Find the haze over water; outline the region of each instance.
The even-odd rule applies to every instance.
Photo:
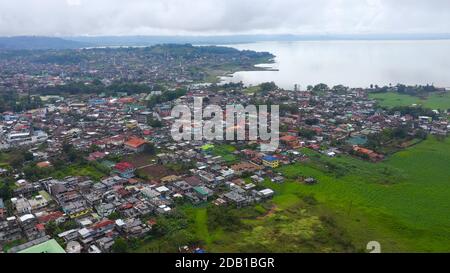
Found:
[[[352,87],[368,87],[372,84],[380,86],[399,83],[412,85],[419,84],[433,84],[439,87],[450,87],[450,40],[378,41],[353,41],[310,41],[288,42],[266,42],[231,45],[233,47],[241,50],[245,49],[270,52],[276,56],[276,63],[270,66],[280,71],[264,71],[238,72],[234,74],[232,78],[225,78],[225,81],[242,82],[247,85],[254,85],[264,82],[273,81],[282,88],[293,89],[296,83],[302,89],[306,89],[306,85],[314,85],[320,83],[325,83],[331,86],[341,84]]]

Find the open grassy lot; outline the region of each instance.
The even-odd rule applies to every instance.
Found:
[[[9,162],[9,155],[7,153],[1,152],[0,153],[0,168],[8,168],[10,167]]]
[[[176,172],[169,169],[162,165],[151,165],[153,166],[148,166],[137,170],[138,173],[148,177],[150,179],[160,179],[166,176],[173,175],[177,174],[176,173]]]
[[[420,98],[408,95],[401,94],[397,93],[390,92],[388,93],[374,93],[369,95],[370,98],[375,99],[378,101],[381,106],[390,108],[398,106],[410,106],[413,104],[422,104],[423,102]]]
[[[0,152],[0,163],[6,163],[8,161],[9,157],[10,156],[6,153],[2,152]]]
[[[342,226],[351,234],[352,240],[357,247],[361,247],[370,240],[377,240],[381,242],[385,251],[409,251],[413,252],[428,251],[450,251],[450,218],[448,214],[450,207],[450,169],[448,165],[450,158],[450,139],[440,143],[437,139],[430,139],[418,145],[396,154],[384,162],[377,164],[362,162],[356,159],[346,157],[336,158],[336,164],[341,165],[349,171],[342,176],[336,177],[308,164],[285,167],[280,170],[290,177],[294,177],[298,174],[315,177],[320,182],[316,185],[308,186],[293,182],[282,185],[272,185],[282,196],[296,193],[313,194],[318,201],[333,211]],[[376,183],[380,178],[390,183]],[[395,181],[395,173],[400,174],[399,179]],[[388,172],[382,174],[386,167]]]
[[[109,174],[104,170],[97,169],[97,168],[91,165],[70,165],[68,166],[57,170],[53,172],[52,172],[50,176],[55,178],[62,179],[68,176],[83,176],[88,177],[94,180],[95,181],[99,181],[103,178]]]
[[[450,93],[442,94],[435,93],[430,95],[425,99],[422,99],[418,97],[396,93],[390,92],[388,93],[378,93],[370,94],[369,96],[374,99],[378,100],[381,106],[390,108],[398,106],[410,106],[413,104],[421,105],[427,108],[444,110],[445,109],[450,109]]]
[[[225,214],[231,213],[239,223],[231,225],[227,222],[212,226],[208,218],[213,217],[209,206],[199,207],[185,207],[181,209],[185,214],[189,224],[185,227],[159,238],[147,241],[134,251],[138,252],[153,252],[157,251],[168,252],[176,252],[179,243],[188,244],[189,240],[194,241],[209,252],[218,253],[240,252],[244,253],[265,252],[350,252],[359,251],[351,245],[349,237],[335,222],[327,210],[321,209],[317,206],[306,203],[305,198],[300,195],[293,193],[288,197],[282,197],[264,204],[240,209],[227,208]],[[177,241],[178,234],[185,234],[184,240]]]
[[[237,157],[232,153],[237,150],[236,149],[234,146],[230,145],[224,145],[215,146],[212,151],[212,154],[215,156],[222,156],[223,160],[228,163],[234,163],[237,161]]]
[[[129,162],[133,164],[136,168],[139,168],[147,166],[155,163],[157,158],[155,157],[157,156],[150,155],[143,153],[138,153],[140,154],[135,154],[129,155],[123,158],[123,161]]]
[[[184,209],[192,220],[194,224],[190,227],[190,231],[194,233],[197,238],[203,243],[206,248],[214,247],[215,242],[224,240],[224,231],[220,228],[214,230],[210,230],[208,226],[208,212],[206,207],[202,207],[198,208],[189,207]]]
[[[260,86],[256,85],[258,86],[252,86],[245,88],[244,92],[247,94],[255,94],[259,92],[260,92],[261,89]]]

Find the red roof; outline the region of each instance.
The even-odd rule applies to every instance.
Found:
[[[135,138],[130,138],[126,143],[125,141],[125,145],[133,148],[138,148],[143,145],[147,143],[147,141],[143,139],[137,138],[133,137]]]
[[[37,167],[42,168],[47,168],[51,166],[51,163],[48,161],[44,161],[46,162],[40,162],[36,164]]]
[[[251,155],[256,155],[257,152],[252,150],[246,149],[247,150],[243,150],[243,153],[246,155],[253,156]]]
[[[58,212],[55,212],[48,214],[44,216],[39,217],[38,220],[41,223],[46,223],[51,221],[55,221],[55,220],[64,216],[65,215],[61,212],[57,211]]]
[[[139,180],[134,178],[130,178],[129,180],[128,178],[128,183],[133,184],[135,184],[139,182]]]
[[[380,156],[380,155],[373,151],[369,149],[363,148],[358,146],[354,146],[353,149],[356,152],[358,152],[366,155],[372,158],[374,158]]]
[[[185,182],[192,186],[196,186],[200,184],[201,184],[201,180],[197,177],[193,176],[189,177],[188,177],[184,179]]]
[[[29,126],[25,125],[19,125],[15,127],[15,129],[20,130],[24,130],[29,128]]]
[[[282,137],[281,136],[280,140],[286,142],[290,142],[297,141],[298,139],[297,137],[289,135],[287,135]]]
[[[45,226],[42,224],[36,224],[36,226],[37,230],[41,231],[45,230]]]
[[[101,145],[99,146],[104,145],[105,145],[105,141],[103,140],[97,140],[93,142],[95,145]]]
[[[125,210],[126,209],[131,209],[133,206],[133,204],[129,203],[125,203],[127,204],[123,204],[121,207],[121,209]]]
[[[320,149],[320,146],[316,144],[313,144],[309,145],[309,149],[310,148],[315,150]]]
[[[134,167],[131,163],[127,162],[120,162],[122,163],[117,163],[114,168],[119,171],[122,172],[124,172],[131,169],[134,169]]]
[[[109,225],[111,225],[115,224],[115,222],[111,220],[103,220],[97,223],[92,226],[93,229],[99,229],[105,227]]]
[[[103,158],[107,155],[106,154],[102,152],[94,152],[90,154],[88,158],[88,160],[92,161],[95,160]]]
[[[316,127],[312,129],[317,133],[321,133],[323,130],[320,128]]]
[[[133,98],[120,98],[118,101],[121,103],[131,103],[135,101]]]
[[[128,195],[129,193],[130,192],[125,189],[121,188],[122,189],[118,189],[117,192],[119,195],[124,196]]]

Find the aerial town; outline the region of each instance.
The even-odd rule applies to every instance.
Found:
[[[347,155],[368,162],[380,162],[389,153],[403,149],[403,144],[430,136],[446,137],[450,129],[447,109],[428,110],[417,107],[405,107],[392,110],[380,108],[368,93],[380,91],[380,87],[364,88],[331,87],[321,84],[300,90],[297,86],[289,90],[281,89],[271,82],[247,88],[240,83],[207,83],[208,73],[196,68],[218,63],[233,63],[238,56],[248,59],[246,66],[260,62],[262,57],[272,57],[249,52],[243,57],[241,52],[214,53],[218,48],[204,50],[191,56],[177,47],[162,50],[160,46],[147,49],[93,49],[68,53],[38,52],[0,60],[0,85],[4,92],[14,89],[14,105],[4,96],[1,103],[0,136],[2,186],[0,202],[0,250],[9,253],[45,252],[70,253],[99,253],[120,252],[120,243],[143,240],[158,230],[159,219],[175,213],[183,206],[209,206],[241,208],[266,203],[277,196],[277,191],[268,185],[285,183],[286,175],[278,168],[310,161],[312,151],[329,158]],[[275,152],[260,152],[257,141],[174,141],[170,135],[175,118],[171,116],[171,109],[178,104],[192,105],[194,96],[224,108],[228,104],[280,105],[280,145]],[[175,246],[182,252],[207,252],[201,243]],[[317,176],[299,177],[298,182],[312,186],[322,183]],[[390,143],[382,142],[386,134],[397,140]],[[396,92],[401,86],[389,86],[386,92]],[[143,54],[161,52],[144,59]],[[447,92],[439,88],[429,87],[435,92]],[[1,54],[20,54],[15,52],[5,52]],[[218,65],[216,70],[227,71]]]

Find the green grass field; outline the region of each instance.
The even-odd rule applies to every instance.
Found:
[[[450,169],[447,164],[450,160],[450,138],[442,142],[430,137],[430,139],[399,153],[380,163],[371,163],[346,156],[330,158],[309,152],[317,159],[310,163],[287,166],[279,169],[288,177],[293,178],[288,182],[281,185],[265,182],[278,193],[273,200],[277,208],[276,214],[286,215],[294,223],[302,219],[330,213],[336,220],[339,227],[350,239],[357,250],[365,249],[366,243],[373,240],[380,241],[385,252],[423,252],[450,251]],[[331,172],[326,172],[314,161],[331,162],[347,171],[343,175],[337,177]],[[307,208],[304,213],[290,211],[290,208],[298,206],[304,209],[302,196],[313,195],[319,202],[318,206]],[[298,176],[313,176],[319,181],[317,185],[308,186],[294,180]],[[326,244],[308,248],[293,248],[288,244],[286,250],[327,251]],[[265,227],[261,232],[273,226],[268,218],[253,222],[254,227]],[[334,250],[342,249],[338,243],[331,243],[330,248]],[[312,239],[310,243],[318,243]],[[255,236],[251,233],[246,236]],[[301,224],[298,228],[304,228]]]
[[[89,177],[95,181],[99,181],[108,174],[102,172],[94,167],[95,166],[86,165],[84,166],[72,165],[56,171],[51,174],[52,177],[60,179],[64,178],[68,176],[84,176]]]
[[[381,106],[391,108],[397,106],[410,106],[414,104],[421,105],[427,108],[436,109],[450,109],[450,93],[442,94],[432,94],[428,97],[426,99],[422,99],[418,97],[396,93],[390,92],[388,93],[374,93],[369,95],[369,97],[378,100]]]
[[[450,169],[447,164],[450,160],[450,138],[443,141],[432,138],[398,153],[381,163],[371,163],[347,156],[332,158],[325,157],[310,150],[301,150],[313,158],[309,162],[277,168],[288,178],[285,184],[275,184],[267,180],[263,184],[275,190],[276,194],[272,201],[246,208],[235,210],[242,226],[225,231],[221,228],[211,228],[208,224],[208,210],[206,206],[197,207],[187,206],[181,208],[187,216],[189,225],[183,230],[184,234],[195,237],[208,252],[363,252],[369,241],[380,241],[383,252],[450,252]],[[165,250],[175,251],[176,242],[171,239],[175,234],[150,241],[136,251],[141,252],[154,252],[157,245],[166,244]],[[306,185],[299,182],[298,177],[312,176],[319,182],[315,185]]]
[[[375,164],[362,162],[356,159],[347,157],[335,158],[336,163],[345,167],[350,170],[345,176],[337,178],[318,170],[314,166],[302,165],[296,165],[282,168],[282,172],[291,177],[298,174],[312,176],[318,179],[319,183],[313,186],[308,186],[293,182],[279,186],[273,185],[279,194],[286,195],[295,193],[312,194],[323,204],[328,208],[334,211],[341,225],[348,231],[357,247],[361,247],[370,240],[378,240],[384,247],[385,251],[408,251],[412,252],[431,251],[450,251],[450,219],[449,215],[450,207],[450,169],[447,164],[450,160],[450,138],[441,143],[435,139],[430,139],[407,150],[397,153],[385,162]],[[395,179],[394,171],[400,175],[398,181],[389,181],[389,183],[376,183],[377,179],[390,180]],[[385,169],[389,170],[383,175]]]
[[[10,164],[9,163],[10,159],[10,155],[9,154],[4,152],[0,152],[0,168],[4,168],[7,169],[11,168]]]
[[[260,86],[256,85],[258,86],[254,86],[248,87],[244,89],[244,93],[249,94],[255,94],[259,92],[260,92],[261,89]]]
[[[230,145],[224,145],[215,146],[212,151],[212,154],[215,156],[222,156],[222,159],[226,162],[232,164],[230,163],[234,163],[237,161],[237,157],[232,153],[237,150],[236,149],[234,146]]]
[[[223,240],[224,233],[222,229],[209,230],[207,220],[208,222],[208,215],[206,207],[197,208],[189,207],[184,209],[188,214],[190,218],[194,220],[194,224],[190,228],[190,232],[194,233],[198,239],[204,242],[206,248],[214,247],[214,242]]]

